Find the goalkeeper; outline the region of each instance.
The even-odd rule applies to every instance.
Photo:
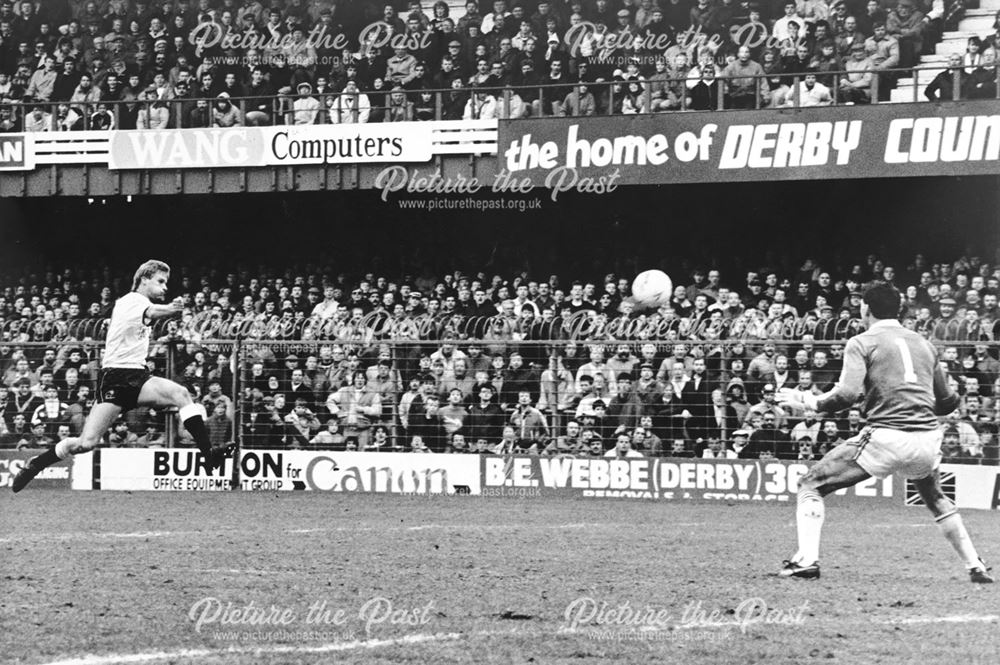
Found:
[[[942,493],[938,475],[942,434],[937,418],[951,412],[959,405],[959,398],[947,385],[945,373],[938,363],[933,345],[916,333],[905,329],[897,320],[901,294],[890,285],[878,284],[865,291],[860,315],[868,330],[850,339],[845,348],[843,369],[837,386],[820,396],[783,388],[776,397],[779,404],[801,414],[805,408],[830,413],[849,407],[862,395],[868,424],[858,435],[833,449],[800,480],[797,498],[798,552],[784,564],[779,574],[784,577],[819,578],[819,544],[824,515],[824,495],[854,485],[873,476],[883,478],[895,472],[913,481],[943,534],[964,562],[972,583],[994,582],[973,544],[954,504]]]

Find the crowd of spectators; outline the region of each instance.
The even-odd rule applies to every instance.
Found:
[[[208,409],[212,442],[222,444],[239,436],[245,447],[605,455],[648,455],[814,459],[865,424],[857,408],[824,420],[812,412],[797,418],[774,403],[781,387],[821,393],[837,381],[845,340],[857,332],[861,291],[876,280],[893,283],[901,290],[901,322],[937,343],[951,383],[962,396],[962,406],[944,420],[950,461],[996,463],[1000,404],[1000,365],[997,340],[1000,269],[976,256],[933,265],[919,255],[898,269],[875,257],[833,273],[809,259],[788,276],[764,268],[733,279],[712,268],[680,276],[671,300],[656,312],[634,310],[627,280],[611,274],[593,282],[563,284],[556,275],[536,282],[527,275],[409,275],[397,280],[378,275],[264,274],[179,271],[172,280],[187,305],[185,319],[157,329],[149,360],[150,371],[182,382]],[[92,404],[103,319],[123,285],[105,273],[78,275],[69,270],[7,279],[0,292],[0,442],[13,447],[35,446],[77,433]],[[163,446],[165,414],[136,410],[109,434],[108,445]],[[243,330],[238,359],[226,336],[209,332]]]
[[[247,125],[380,122],[656,111],[869,102],[877,79],[877,96],[886,100],[898,74],[885,70],[912,67],[962,15],[964,2],[952,0],[564,0],[469,0],[459,14],[441,0],[428,7],[419,1],[241,0],[3,0],[0,4],[0,131],[196,127]],[[964,97],[995,97],[997,33],[976,43],[962,63]],[[953,86],[935,85],[932,95],[950,99]]]

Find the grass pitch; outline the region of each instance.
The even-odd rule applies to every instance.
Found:
[[[1000,585],[974,586],[923,508],[865,507],[828,499],[821,580],[783,580],[774,575],[781,561],[796,549],[793,505],[681,503],[543,498],[418,497],[321,493],[163,493],[73,492],[30,488],[18,496],[0,494],[0,662],[102,665],[113,663],[712,663],[1000,663]],[[986,560],[1000,562],[1000,519],[996,513],[964,511],[965,520]]]

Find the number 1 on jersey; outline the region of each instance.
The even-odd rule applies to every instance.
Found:
[[[895,342],[899,349],[901,354],[904,372],[903,377],[904,381],[910,383],[916,383],[918,379],[914,369],[912,357],[909,349],[904,339],[896,339]]]

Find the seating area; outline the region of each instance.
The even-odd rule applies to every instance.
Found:
[[[935,45],[935,54],[922,55],[919,67],[915,71],[916,76],[902,78],[898,81],[896,89],[891,92],[891,101],[898,102],[925,101],[924,92],[927,86],[947,64],[948,57],[953,54],[963,55],[963,60],[967,52],[969,40],[974,37],[985,39],[995,34],[997,15],[1000,10],[1000,0],[980,0],[978,9],[965,9],[963,18],[959,21],[956,30],[943,32],[941,41]]]
[[[151,6],[146,0],[64,3],[53,2],[0,4],[0,132],[183,128],[606,115],[948,100],[997,98],[996,17],[1000,0],[982,0],[978,9],[942,0],[883,0],[867,8],[840,0],[794,0],[787,2],[638,0],[504,0],[423,5],[418,1],[328,3],[291,0],[266,7],[257,0],[171,0]],[[928,98],[928,84],[946,69],[959,85],[939,84]]]

